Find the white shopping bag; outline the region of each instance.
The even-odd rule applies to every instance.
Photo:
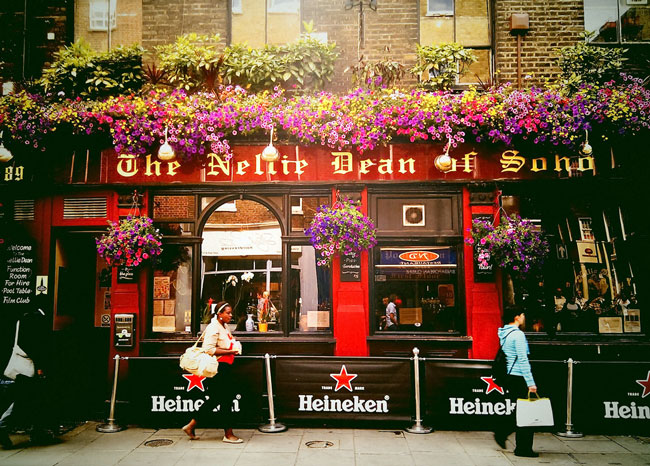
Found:
[[[528,399],[517,399],[516,414],[517,427],[554,426],[554,422],[551,402],[549,398],[540,398],[535,392],[536,398],[531,398],[531,392],[528,392]]]

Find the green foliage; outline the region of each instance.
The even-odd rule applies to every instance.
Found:
[[[575,92],[582,84],[601,84],[610,80],[618,78],[624,64],[627,49],[606,47],[590,44],[591,40],[595,37],[595,33],[585,32],[581,35],[584,40],[574,45],[560,48],[555,51],[558,56],[558,64],[561,70],[560,84],[571,93]]]
[[[347,68],[344,72],[351,71],[354,85],[358,87],[379,88],[387,87],[388,88],[393,87],[401,80],[405,73],[406,69],[402,63],[385,58],[374,62],[368,62],[363,55],[355,67]],[[390,50],[387,46],[385,52],[388,54]]]
[[[281,46],[271,45],[256,49],[249,47],[244,44],[235,44],[225,49],[224,76],[224,81],[230,84],[236,84],[255,91],[274,87],[278,85],[287,88],[297,88],[302,89],[309,88],[322,89],[326,83],[330,81],[334,70],[334,63],[338,55],[335,42],[323,43],[304,34],[299,40],[293,43]]]
[[[176,88],[182,88],[186,90],[197,90],[203,87],[211,90],[220,83],[220,73],[224,58],[223,53],[219,50],[217,45],[220,39],[218,34],[211,36],[190,33],[178,37],[174,43],[155,47],[160,63],[160,69],[164,72],[169,83]]]
[[[472,51],[466,49],[457,43],[449,43],[432,46],[417,46],[417,63],[411,70],[412,73],[420,76],[421,80],[420,85],[426,89],[439,90],[446,90],[451,88],[456,82],[458,77],[465,73],[468,66],[477,61],[477,58]]]
[[[46,93],[51,93],[54,98],[71,98],[80,97],[90,99],[94,99],[136,92],[141,88],[144,82],[142,66],[142,59],[143,49],[136,45],[129,47],[117,47],[107,52],[96,52],[85,42],[80,40],[69,46],[64,46],[54,54],[54,61],[50,67],[44,70],[40,83]]]

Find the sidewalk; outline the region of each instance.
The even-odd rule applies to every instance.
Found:
[[[63,435],[61,444],[39,447],[27,445],[27,436],[12,435],[16,449],[0,451],[0,465],[54,466],[145,465],[166,466],[177,465],[214,464],[221,466],[294,466],[336,466],[467,465],[494,466],[527,464],[650,465],[650,438],[618,436],[588,436],[581,439],[563,439],[547,433],[536,434],[534,447],[540,454],[539,459],[516,458],[511,451],[513,445],[509,439],[509,451],[500,450],[488,432],[462,432],[442,431],[421,435],[409,434],[402,431],[385,431],[350,429],[290,429],[284,433],[264,434],[256,430],[235,430],[246,442],[237,446],[220,442],[224,431],[214,429],[196,430],[201,440],[191,441],[178,429],[155,430],[131,427],[122,432],[110,434],[95,432],[96,423],[86,423]],[[153,440],[166,440],[167,445],[159,446],[146,445]],[[316,442],[318,448],[308,447],[307,442]],[[323,442],[330,442],[331,446],[322,449]]]

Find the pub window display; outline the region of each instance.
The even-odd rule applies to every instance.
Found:
[[[291,245],[290,306],[293,317],[293,328],[301,332],[326,331],[331,328],[331,269],[317,265],[316,251],[313,246],[303,245]]]
[[[277,218],[267,207],[256,201],[239,199],[229,202],[227,209],[217,207],[206,222],[202,235],[202,271],[201,300],[203,307],[203,324],[209,323],[211,307],[219,301],[224,300],[230,303],[233,309],[233,319],[230,324],[232,331],[253,332],[281,332],[280,324],[284,307],[282,301],[282,250],[281,229]]]
[[[373,306],[375,310],[375,328],[376,332],[389,331],[398,331],[455,332],[459,329],[458,314],[458,283],[456,250],[452,247],[375,247],[375,265]]]
[[[153,304],[152,331],[165,333],[186,332],[191,332],[192,286],[192,249],[188,246],[177,244],[164,244],[163,251],[160,257],[160,261],[154,266],[153,281]]]

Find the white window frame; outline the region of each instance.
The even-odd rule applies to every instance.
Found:
[[[231,12],[234,14],[243,14],[242,4],[242,0],[231,0]]]
[[[108,5],[110,2],[110,18],[111,30],[116,29],[116,6],[117,0],[90,0],[89,7],[89,31],[107,31],[107,17]]]
[[[451,0],[451,9],[449,10],[444,10],[432,9],[431,7],[430,0],[427,0],[427,16],[454,16],[454,11],[455,7],[454,0]]]
[[[267,5],[269,13],[300,13],[300,0],[268,0],[268,5]]]

